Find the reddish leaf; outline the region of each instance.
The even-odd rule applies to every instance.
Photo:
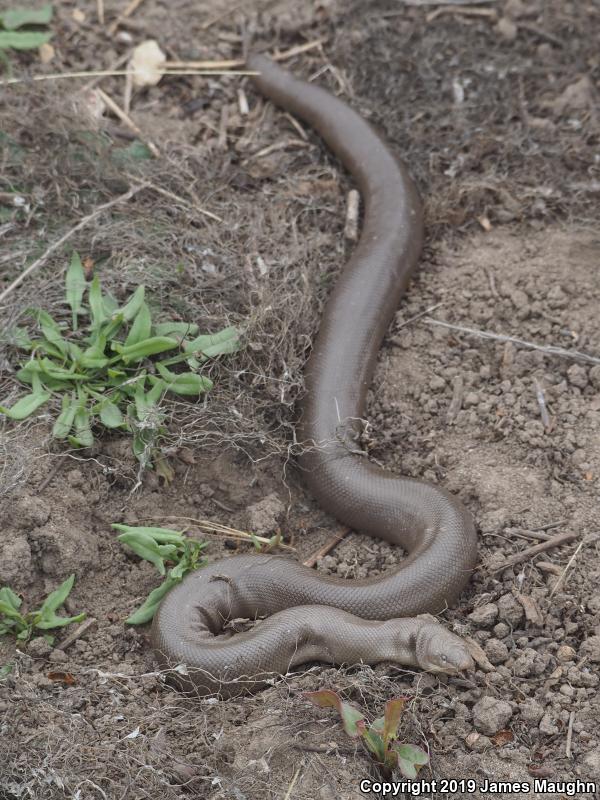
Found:
[[[67,672],[57,671],[52,671],[47,674],[48,678],[53,681],[60,682],[68,686],[76,684],[76,680],[72,674]]]
[[[323,708],[331,707],[337,709],[341,716],[345,732],[352,737],[360,736],[365,730],[364,716],[359,711],[349,704],[341,700],[338,694],[332,690],[319,690],[321,691],[309,692],[304,693],[304,697],[316,706]]]
[[[383,738],[386,746],[390,739],[397,735],[398,727],[405,704],[405,698],[401,697],[397,697],[386,702],[384,714],[384,721]]]
[[[514,736],[511,730],[501,730],[491,737],[491,741],[493,742],[495,746],[502,746],[514,740]]]

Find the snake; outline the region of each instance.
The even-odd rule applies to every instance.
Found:
[[[372,125],[346,102],[316,84],[300,80],[266,56],[251,53],[245,61],[257,92],[316,131],[357,183],[364,207],[361,234],[328,299],[305,368],[305,392],[298,405],[297,440],[303,444],[297,461],[304,484],[319,506],[349,528],[401,547],[406,553],[398,566],[380,575],[363,579],[348,579],[322,574],[288,556],[266,553],[232,555],[191,572],[165,595],[154,616],[150,639],[159,664],[179,689],[202,696],[217,694],[225,698],[255,690],[302,664],[317,661],[338,665],[392,663],[437,673],[456,674],[475,666],[466,642],[436,620],[436,615],[453,605],[468,582],[477,560],[477,536],[472,516],[459,499],[440,486],[397,475],[370,461],[361,445],[367,398],[381,344],[419,259],[423,239],[424,215],[420,197],[407,169]],[[249,630],[235,631],[236,619],[259,620]]]

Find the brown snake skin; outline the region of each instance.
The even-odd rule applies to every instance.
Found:
[[[437,613],[455,602],[469,578],[476,561],[476,533],[471,516],[457,499],[438,486],[391,474],[369,462],[360,449],[358,436],[379,347],[419,256],[422,239],[422,210],[417,192],[406,170],[370,125],[342,101],[317,86],[299,80],[263,56],[249,56],[246,67],[261,73],[253,78],[254,85],[266,97],[312,126],[356,179],[365,205],[361,239],[343,270],[326,305],[318,335],[306,367],[306,393],[302,406],[297,440],[311,445],[299,459],[306,486],[322,507],[349,527],[402,546],[408,554],[399,567],[378,578],[347,580],[324,576],[284,556],[239,554],[191,573],[165,597],[153,621],[152,643],[161,666],[168,668],[180,666],[175,679],[181,688],[203,694],[215,692],[230,696],[308,660],[348,663],[389,661],[450,673],[473,666],[465,644],[423,612]],[[222,633],[224,621],[236,618],[252,618],[269,615],[249,631],[231,636]]]

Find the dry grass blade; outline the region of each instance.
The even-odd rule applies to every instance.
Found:
[[[160,517],[152,517],[140,522],[148,522],[154,520],[164,521],[169,520],[189,522],[195,527],[207,534],[245,541],[253,543],[258,542],[265,545],[273,545],[272,541],[268,538],[242,531],[220,523],[208,520],[200,520],[189,517],[174,515],[168,515]],[[277,547],[283,549],[290,551],[295,552],[295,548],[278,541]]]

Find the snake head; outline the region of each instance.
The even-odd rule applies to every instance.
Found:
[[[423,620],[423,624],[418,631],[416,639],[416,656],[420,667],[428,672],[454,674],[474,669],[474,662],[466,644],[461,638],[447,630],[437,622]]]

